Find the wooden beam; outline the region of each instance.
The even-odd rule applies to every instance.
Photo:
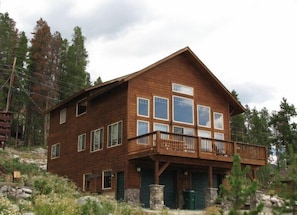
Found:
[[[209,188],[213,188],[213,167],[210,165],[208,169],[208,182]]]
[[[159,184],[159,162],[157,159],[155,162],[155,167],[154,180],[154,184]]]
[[[169,162],[165,163],[161,168],[162,169],[159,169],[158,177],[159,176],[166,170],[166,168],[171,164]]]

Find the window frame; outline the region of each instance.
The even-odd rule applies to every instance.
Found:
[[[137,136],[140,136],[146,134],[150,132],[150,125],[149,121],[139,120],[137,120]],[[149,140],[148,138],[150,137],[146,136],[144,137],[138,138],[137,140],[137,144],[144,144],[146,145],[150,143],[148,142]],[[143,123],[147,125],[147,129],[146,133],[141,133],[139,132],[140,130],[139,131],[140,126],[139,128],[140,124],[138,123]]]
[[[76,115],[77,117],[82,115],[86,113],[87,111],[87,98],[84,98],[82,99],[78,101],[77,100],[76,107]],[[85,110],[82,110],[80,113],[80,106],[85,107]],[[85,105],[81,105],[79,104],[84,104],[85,102]]]
[[[209,106],[201,105],[198,104],[197,107],[197,120],[198,126],[207,128],[211,128],[211,121],[212,123],[211,118],[211,108]],[[204,108],[208,109],[208,119],[209,125],[200,124],[200,112],[201,114],[200,108]]]
[[[103,149],[104,141],[104,128],[102,127],[91,131],[90,134],[90,152],[95,152]],[[94,141],[96,132],[100,131],[98,132],[100,132],[99,141],[99,143],[98,143],[96,144]],[[97,145],[98,144],[98,148],[96,149],[95,150],[95,145]]]
[[[78,135],[77,144],[77,150],[78,152],[85,151],[86,149],[86,133],[85,133]]]
[[[146,117],[148,118],[150,114],[150,100],[146,98],[140,97],[138,97],[137,100],[137,116]],[[140,100],[146,100],[147,102],[147,115],[144,115],[140,113]]]
[[[107,138],[107,148],[110,148],[118,146],[122,144],[123,138],[123,123],[122,121],[118,121],[114,123],[108,125]],[[114,135],[114,133],[113,129],[112,131],[110,130],[114,128],[112,127],[114,126],[117,125],[117,138],[115,139],[113,139],[114,142],[114,140],[118,141],[114,144],[111,142],[111,138],[113,132]],[[120,128],[120,132],[119,129],[119,125],[121,125]],[[111,131],[112,133],[110,133]]]
[[[60,154],[61,150],[60,152],[61,148],[60,145],[62,144],[58,143],[55,143],[57,144],[53,144],[51,147],[51,159],[56,159],[60,157]]]
[[[165,130],[159,130],[159,131],[168,132],[169,132],[169,125],[167,124],[154,122],[153,125],[153,131],[158,131],[156,128],[156,125],[158,125],[168,128]],[[161,132],[161,139],[169,139],[169,135],[167,134],[162,133],[164,134],[162,134]]]
[[[108,190],[112,189],[112,180],[113,174],[111,169],[107,169],[109,170],[103,170],[102,173],[102,190]],[[107,183],[105,180],[110,180],[108,183],[109,187],[108,185],[108,187],[105,186]],[[109,173],[110,175],[105,176],[105,173]],[[106,178],[109,177],[109,179]]]
[[[223,130],[224,130],[224,117],[223,113],[218,112],[214,112],[213,115],[213,121],[214,129]],[[220,115],[222,116],[220,121],[221,122],[217,122],[216,115]],[[221,126],[216,126],[219,124],[217,123],[221,123]]]
[[[172,91],[176,93],[184,94],[185,95],[194,96],[194,88],[189,86],[184,85],[175,83],[172,83]]]
[[[153,99],[154,107],[153,105],[154,109],[153,107],[153,113],[154,119],[163,120],[168,121],[169,119],[169,99],[165,97],[158,96],[154,96]],[[163,118],[159,117],[156,116],[156,101],[155,99],[157,98],[166,100],[166,107],[167,105],[166,110],[166,112],[167,118]]]
[[[66,123],[67,111],[66,107],[65,109],[64,107],[61,111],[60,109],[60,118],[59,123],[60,125]]]
[[[173,95],[172,98],[172,116],[173,122],[174,122],[190,125],[194,125],[194,100],[190,98],[179,96]],[[191,111],[192,122],[188,122],[176,120],[175,117],[176,119],[175,110],[175,98],[179,98],[189,101],[191,101],[192,110]]]
[[[203,152],[211,152],[213,151],[212,146],[212,142],[213,141],[209,140],[202,139],[201,142],[201,148]],[[209,138],[211,139],[212,136],[211,131],[204,130],[198,129],[198,137]],[[202,133],[206,134],[208,135],[201,135]]]

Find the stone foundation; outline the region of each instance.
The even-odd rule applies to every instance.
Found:
[[[125,201],[130,204],[132,205],[136,205],[139,206],[140,202],[140,189],[136,189],[130,188],[131,189],[126,189],[125,192]]]
[[[162,210],[164,207],[164,185],[161,185],[154,184],[150,185],[150,209],[153,210]]]
[[[205,191],[205,207],[209,207],[215,205],[217,197],[218,197],[218,189],[216,188],[206,188]]]

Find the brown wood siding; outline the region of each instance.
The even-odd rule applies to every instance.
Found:
[[[129,86],[129,130],[128,136],[132,137],[136,136],[136,129],[137,119],[140,120],[150,121],[150,131],[153,131],[153,122],[157,122],[167,124],[173,123],[175,125],[192,128],[197,132],[197,105],[203,105],[211,107],[211,119],[213,116],[213,112],[218,112],[223,114],[224,120],[224,131],[211,128],[201,128],[204,130],[208,130],[212,132],[219,132],[224,133],[224,138],[228,140],[230,137],[230,127],[229,123],[230,119],[229,114],[229,106],[228,102],[217,89],[213,87],[210,81],[205,77],[201,71],[202,68],[194,67],[188,59],[181,55],[167,61],[138,76],[130,81]],[[194,99],[194,125],[188,125],[181,123],[173,122],[172,115],[172,96],[175,95]],[[156,96],[165,97],[169,99],[169,120],[167,121],[153,119],[153,97]],[[142,97],[150,100],[150,118],[142,117],[137,117],[137,97]],[[174,93],[172,91],[172,83],[180,84],[194,88],[194,96],[190,96],[182,94]],[[170,131],[172,131],[172,127],[171,125]]]
[[[101,177],[102,171],[112,169],[113,172],[124,171],[126,167],[127,155],[127,138],[125,128],[126,130],[127,114],[127,87],[124,83],[124,85],[103,95],[88,101],[86,114],[76,117],[76,102],[78,99],[70,103],[66,106],[67,114],[66,124],[59,125],[60,112],[65,106],[51,112],[49,146],[50,151],[52,144],[60,143],[60,158],[54,159],[50,159],[50,153],[48,153],[48,170],[54,173],[67,176],[80,186],[82,186],[83,180],[83,174],[90,173],[97,174]],[[123,130],[122,139],[123,141],[121,145],[107,148],[107,137],[108,125],[122,120]],[[102,127],[104,128],[104,142],[103,149],[95,152],[90,152],[90,135],[91,131]],[[86,133],[86,150],[79,152],[77,150],[78,134]],[[112,177],[113,187],[114,188],[116,179]],[[97,191],[101,189],[101,184],[98,184]]]

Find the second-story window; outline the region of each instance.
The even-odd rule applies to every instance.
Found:
[[[222,113],[214,112],[214,128],[217,129],[222,130],[224,129],[223,122],[223,115]]]
[[[138,98],[137,101],[137,110],[138,108],[137,112],[138,116],[150,117],[149,116],[149,100],[144,98]]]
[[[103,148],[103,128],[101,128],[99,129],[93,130],[91,133],[91,146],[90,148],[91,152],[97,151]]]
[[[177,96],[173,96],[173,119],[175,122],[179,122],[188,124],[192,124],[194,123],[193,112],[193,99],[190,99],[182,97]]]
[[[149,122],[138,120],[137,123],[137,134],[138,136],[149,133]],[[138,140],[139,145],[140,144],[148,144],[148,136],[145,136],[140,138]]]
[[[114,123],[108,126],[108,147],[117,146],[115,145],[120,145],[122,142],[122,122],[120,121],[121,122]]]
[[[78,136],[78,142],[77,147],[78,151],[82,151],[85,150],[86,146],[86,134],[82,134]]]
[[[211,126],[210,113],[210,107],[199,105],[198,106],[198,125],[204,127],[209,127]]]
[[[166,98],[155,96],[154,99],[154,118],[159,119],[168,120],[168,110],[169,112],[168,105],[168,99]]]

